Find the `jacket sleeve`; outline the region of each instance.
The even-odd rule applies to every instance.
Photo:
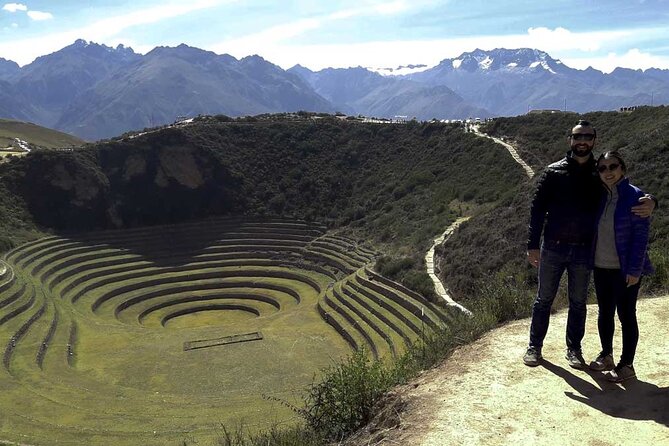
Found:
[[[629,251],[626,268],[627,274],[637,277],[642,275],[649,239],[651,218],[644,218],[631,214],[631,229]]]
[[[530,219],[528,229],[528,233],[527,250],[540,249],[540,241],[548,208],[550,194],[551,180],[550,170],[546,169],[542,174],[536,184],[535,192],[531,203],[530,214]]]

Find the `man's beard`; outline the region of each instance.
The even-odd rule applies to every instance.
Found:
[[[589,156],[592,151],[592,147],[585,145],[574,145],[573,147],[572,145],[572,150],[573,154],[579,157],[585,157]]]

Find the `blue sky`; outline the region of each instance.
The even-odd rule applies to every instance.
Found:
[[[529,47],[543,50],[572,67],[583,69],[591,66],[609,73],[616,65],[631,68],[669,68],[669,0],[554,0],[550,1],[470,0],[318,0],[161,0],[108,1],[34,0],[11,2],[0,0],[0,56],[25,65],[39,56],[56,51],[80,38],[112,46],[123,44],[143,54],[158,46],[175,46],[181,43],[240,58],[254,53],[286,69],[298,63],[315,70],[327,67],[363,66],[377,68],[413,64],[436,65],[439,61],[478,48],[484,49]]]

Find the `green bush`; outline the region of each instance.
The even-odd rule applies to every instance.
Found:
[[[309,427],[327,439],[339,441],[367,423],[372,415],[372,408],[379,398],[395,383],[394,376],[381,362],[371,360],[366,351],[362,350],[355,353],[341,364],[334,366],[325,372],[323,380],[311,387],[305,399],[305,408],[300,411]]]
[[[414,267],[414,259],[407,257],[394,258],[389,256],[381,256],[376,262],[375,269],[383,276],[393,279],[398,278],[401,273]]]
[[[644,288],[652,292],[666,292],[669,288],[669,243],[664,243],[662,244],[652,245],[649,254],[651,261],[655,270],[655,273],[644,278],[643,285]]]

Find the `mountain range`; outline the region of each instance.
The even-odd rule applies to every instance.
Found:
[[[644,71],[619,68],[608,74],[591,68],[580,70],[571,68],[541,51],[533,49],[499,49],[464,53],[456,58],[442,60],[436,67],[410,66],[381,70],[361,67],[313,71],[299,65],[286,70],[258,56],[250,56],[239,59],[226,54],[221,55],[182,44],[176,47],[156,47],[144,56],[122,45],[114,48],[78,39],[73,44],[22,67],[14,62],[0,58],[0,117],[30,121],[92,140],[111,137],[130,131],[167,124],[183,117],[210,114],[237,116],[301,110],[382,117],[405,116],[421,119],[455,119],[523,114],[532,109],[554,109],[581,112],[616,109],[625,106],[669,103],[669,70],[649,69]]]

